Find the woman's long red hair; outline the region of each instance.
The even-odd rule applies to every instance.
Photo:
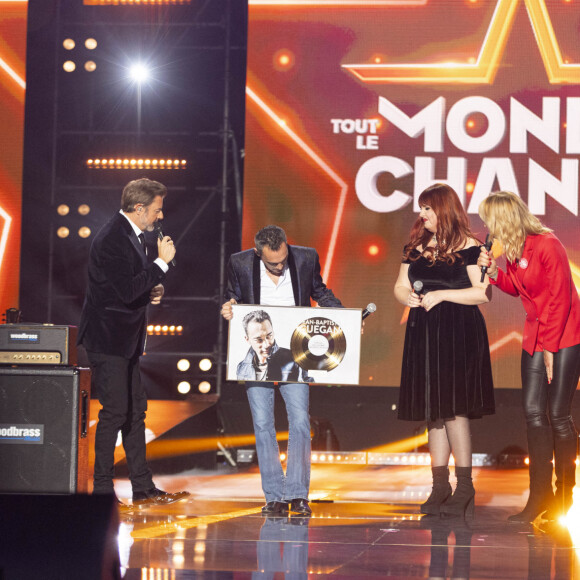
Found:
[[[464,247],[470,238],[475,238],[470,229],[468,216],[463,207],[456,192],[449,185],[437,183],[424,190],[420,195],[418,201],[419,206],[430,206],[437,216],[437,229],[436,234],[438,250],[437,256],[434,255],[434,248],[427,248],[433,234],[425,228],[423,220],[419,217],[411,229],[410,242],[405,246],[404,257],[411,260],[416,260],[419,256],[411,257],[411,253],[420,246],[424,249],[422,254],[434,262],[438,260],[453,264],[458,256],[456,252]]]

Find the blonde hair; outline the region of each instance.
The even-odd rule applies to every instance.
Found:
[[[500,191],[491,194],[479,204],[479,215],[487,227],[491,235],[499,241],[503,247],[507,260],[512,262],[521,257],[526,237],[529,235],[550,233],[552,230],[541,223],[530,211],[526,204],[514,192]]]

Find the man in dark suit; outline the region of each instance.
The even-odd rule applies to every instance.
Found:
[[[247,381],[246,388],[254,425],[257,452],[266,504],[261,510],[264,515],[279,515],[287,512],[289,502],[291,511],[304,515],[312,513],[308,501],[310,478],[310,452],[309,384],[305,383],[284,383],[277,385],[271,382],[257,382]],[[231,255],[228,266],[227,302],[222,305],[221,314],[227,321],[233,317],[232,304],[240,303],[279,306],[311,306],[311,298],[323,307],[342,307],[341,303],[327,287],[322,280],[318,255],[315,249],[288,245],[285,231],[277,226],[270,225],[260,230],[255,237],[255,248]],[[287,470],[285,475],[280,461],[274,419],[274,400],[275,390],[279,390],[285,402],[289,426]]]
[[[172,240],[167,235],[158,241],[158,258],[149,263],[146,255],[143,231],[154,231],[156,221],[163,218],[162,206],[167,190],[161,183],[143,178],[129,182],[122,192],[121,210],[108,221],[96,236],[91,246],[88,269],[88,286],[80,322],[78,341],[86,349],[92,372],[92,383],[102,407],[99,413],[95,442],[94,494],[114,493],[114,452],[118,433],[121,431],[132,487],[134,505],[161,504],[172,503],[188,496],[189,492],[167,493],[156,488],[146,459],[145,418],[148,401],[140,380],[139,360],[144,350],[146,331],[146,311],[149,303],[159,304],[164,292],[162,281],[175,254]]]

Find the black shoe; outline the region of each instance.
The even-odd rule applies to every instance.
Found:
[[[551,497],[548,499],[539,499],[531,495],[526,505],[522,511],[507,518],[508,523],[517,524],[521,524],[532,523],[540,516],[546,513],[546,519],[548,520],[552,519],[554,514],[550,513],[550,503]]]
[[[264,505],[261,510],[262,515],[286,515],[288,512],[288,504],[284,502],[275,501],[271,501]]]
[[[441,517],[463,517],[467,519],[474,519],[474,500],[475,492],[472,481],[471,475],[472,467],[456,467],[455,472],[457,479],[457,486],[452,496],[440,506],[440,511]]]
[[[311,515],[312,511],[308,504],[308,500],[301,498],[296,498],[291,500],[291,504],[290,511],[296,513],[307,516]]]
[[[433,515],[440,515],[440,507],[452,494],[452,489],[449,480],[449,470],[447,466],[438,466],[431,468],[433,480],[433,485],[431,493],[428,499],[420,507],[420,512],[424,514]]]
[[[159,505],[166,505],[183,500],[190,496],[190,493],[186,491],[171,493],[165,492],[155,487],[147,491],[133,492],[133,505],[136,506]]]

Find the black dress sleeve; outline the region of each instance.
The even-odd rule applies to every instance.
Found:
[[[480,246],[473,246],[465,250],[466,257],[465,264],[466,266],[471,265],[476,265],[480,254]]]

